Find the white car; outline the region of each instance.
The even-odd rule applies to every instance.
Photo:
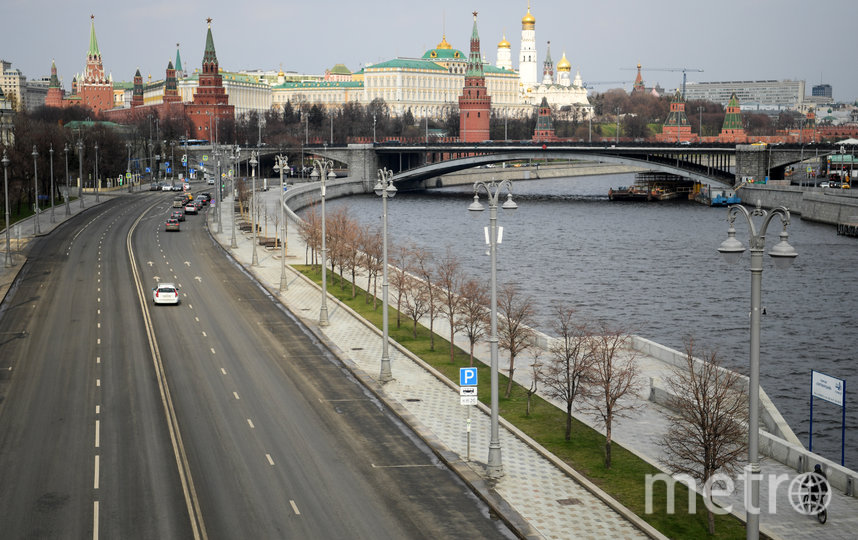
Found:
[[[157,287],[153,289],[153,298],[154,304],[172,304],[176,305],[179,304],[179,295],[177,287],[171,283],[160,283]]]

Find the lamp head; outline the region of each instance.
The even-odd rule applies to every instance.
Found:
[[[317,168],[314,167],[310,175],[311,178],[315,180],[318,180],[320,177],[320,175]]]
[[[397,189],[393,183],[394,182],[390,182],[387,187],[386,190],[388,199],[389,198],[393,198],[396,194],[397,193]]]
[[[9,166],[7,165],[11,162],[10,161],[7,156],[7,154],[5,148],[4,148],[2,160],[0,160],[2,163],[4,167],[4,168]]]
[[[784,229],[780,234],[780,241],[770,250],[769,255],[772,257],[776,267],[781,269],[785,269],[790,267],[798,254],[794,248],[787,242],[788,234]]]
[[[34,158],[38,156],[38,153],[36,145],[34,143],[33,148],[32,156],[34,157]]]
[[[327,175],[327,178],[330,179],[336,179],[337,177],[336,173],[331,169]]]
[[[722,242],[718,249],[728,264],[734,264],[738,261],[745,249],[744,245],[740,241],[735,238],[735,228],[731,225],[728,231],[728,238]]]
[[[384,194],[385,188],[380,179],[379,179],[375,185],[373,189],[375,194],[378,196],[382,196]]]
[[[477,212],[484,211],[484,207],[479,200],[479,196],[475,191],[474,198],[473,202],[469,205],[468,210],[473,212]]]
[[[506,210],[510,210],[514,211],[518,208],[517,204],[513,201],[512,197],[512,193],[508,193],[507,195],[507,199],[502,205],[502,209]]]

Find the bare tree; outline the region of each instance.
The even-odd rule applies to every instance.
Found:
[[[396,291],[397,328],[401,328],[401,323],[402,305],[405,294],[405,290],[409,285],[410,272],[412,268],[412,261],[411,254],[416,248],[413,243],[403,246],[398,246],[391,251],[392,255],[391,260],[392,265],[390,277],[391,284]]]
[[[461,300],[459,307],[460,323],[468,338],[470,345],[469,353],[471,366],[473,366],[473,355],[476,342],[483,337],[489,325],[488,313],[489,293],[486,285],[473,279],[462,282],[459,292]]]
[[[747,449],[747,431],[741,423],[748,416],[747,397],[743,379],[737,373],[722,368],[716,353],[702,350],[700,359],[695,359],[693,338],[686,341],[686,361],[684,366],[674,368],[666,383],[671,395],[669,401],[671,426],[662,439],[667,456],[660,461],[673,473],[684,473],[694,478],[704,486],[704,496],[711,501],[711,479],[718,470],[732,475],[738,468],[738,460]],[[715,522],[711,506],[707,505],[709,534],[715,534]]]
[[[303,241],[311,256],[310,264],[315,264],[316,260],[316,253],[319,251],[321,243],[321,217],[314,204],[310,208],[305,214],[304,220],[299,223],[299,235]],[[305,251],[305,263],[308,255]]]
[[[498,345],[509,352],[509,377],[505,396],[508,400],[512,389],[515,367],[515,358],[531,346],[534,335],[532,328],[534,324],[534,310],[532,298],[528,296],[521,296],[515,284],[508,284],[503,286],[498,297]]]
[[[366,303],[370,303],[370,296],[372,297],[373,309],[377,308],[377,298],[378,276],[383,270],[383,241],[381,228],[376,226],[371,228],[362,228],[359,240],[361,256],[360,255],[359,264],[367,273],[367,284],[365,296]]]
[[[401,291],[405,305],[405,311],[413,323],[413,336],[416,340],[417,334],[417,327],[419,319],[427,314],[429,309],[428,305],[429,303],[425,285],[420,279],[408,274],[403,288]]]
[[[605,454],[605,468],[611,468],[612,423],[614,418],[623,416],[635,408],[635,402],[623,397],[633,397],[638,391],[638,370],[636,354],[629,346],[630,334],[622,330],[609,328],[606,324],[601,324],[598,333],[593,336],[591,353],[593,358],[593,391],[588,396],[587,400],[589,407],[604,424],[606,433]]]
[[[543,367],[542,364],[542,356],[541,351],[537,350],[533,356],[533,363],[530,365],[532,372],[531,382],[527,390],[527,396],[525,416],[529,417],[532,409],[532,398],[538,391],[538,386],[540,378],[540,374]]]
[[[455,334],[461,327],[458,317],[463,299],[459,294],[464,278],[459,260],[453,255],[451,246],[447,246],[445,257],[439,261],[436,267],[436,279],[440,303],[439,307],[442,315],[450,322],[450,361],[454,363],[454,355],[455,347],[454,342]]]
[[[558,339],[549,346],[549,357],[538,374],[544,386],[546,395],[562,402],[565,406],[566,417],[564,437],[568,442],[571,438],[572,412],[575,400],[587,395],[593,378],[593,355],[591,330],[584,324],[576,324],[573,320],[574,311],[558,305],[555,310],[554,330]]]
[[[415,273],[422,279],[425,288],[426,310],[425,314],[429,320],[430,342],[430,351],[434,351],[434,323],[439,314],[439,289],[435,281],[435,271],[432,259],[432,254],[425,249],[419,248],[412,252]]]

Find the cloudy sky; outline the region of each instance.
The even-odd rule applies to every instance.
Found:
[[[437,0],[430,2],[365,0],[361,1],[319,0],[176,1],[158,0],[127,2],[105,1],[3,0],[0,58],[10,61],[29,78],[48,76],[53,58],[68,91],[73,74],[83,71],[89,42],[90,14],[95,15],[96,32],[106,71],[117,81],[130,81],[138,66],[145,77],[162,78],[168,61],[174,60],[178,41],[185,70],[199,69],[206,39],[206,18],[210,16],[220,66],[226,70],[257,69],[319,74],[338,62],[355,71],[365,65],[397,57],[418,57],[439,42],[443,32],[453,47],[467,52],[474,10],[479,11],[478,24],[484,58],[494,64],[498,43],[505,33],[512,46],[514,67],[517,63],[522,19],[527,9],[527,0]],[[692,68],[705,70],[688,74],[688,81],[788,79],[806,80],[808,95],[814,83],[832,84],[837,101],[858,100],[858,71],[854,64],[858,4],[853,0],[750,0],[690,1],[668,0],[610,0],[588,1],[532,0],[540,69],[548,40],[555,63],[564,51],[576,71],[599,92],[614,87],[630,88],[636,63],[642,63],[645,82],[673,90],[681,83],[681,72],[650,71],[646,68]]]

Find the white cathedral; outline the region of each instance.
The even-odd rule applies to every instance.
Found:
[[[544,97],[552,107],[561,110],[580,110],[582,120],[590,117],[593,111],[587,96],[587,90],[583,85],[580,73],[576,71],[575,79],[571,79],[571,65],[564,52],[556,67],[557,71],[555,79],[555,70],[548,43],[541,82],[538,78],[538,67],[535,30],[535,19],[528,4],[527,13],[522,19],[521,44],[519,55],[519,101],[537,107]],[[505,36],[498,45],[496,67],[503,69],[512,70],[511,47]]]

